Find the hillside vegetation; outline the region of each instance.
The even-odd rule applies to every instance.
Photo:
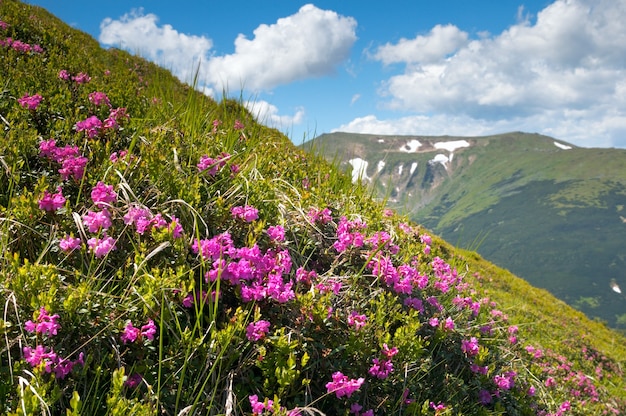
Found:
[[[458,250],[377,202],[366,187],[352,184],[351,178],[321,157],[299,151],[284,135],[257,122],[238,102],[228,99],[216,102],[174,79],[168,72],[120,50],[102,50],[94,40],[60,22],[44,10],[12,0],[0,2],[0,66],[4,84],[1,95],[0,190],[0,410],[7,415],[339,415],[563,415],[622,414],[626,413],[625,338],[470,252]]]
[[[367,164],[363,177],[388,204],[457,246],[477,250],[482,256],[551,293],[592,317],[608,323],[611,327],[626,330],[626,296],[620,290],[626,287],[626,259],[623,248],[626,243],[626,149],[583,149],[543,135],[516,132],[484,137],[463,137],[391,136],[336,133],[323,135],[304,145],[321,153],[355,175]]]

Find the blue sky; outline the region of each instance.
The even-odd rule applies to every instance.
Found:
[[[538,132],[583,147],[626,147],[626,24],[626,0],[437,0],[406,0],[383,3],[354,0],[304,2],[281,0],[164,1],[160,0],[92,2],[89,6],[75,0],[28,0],[30,4],[42,6],[72,26],[89,33],[105,47],[118,46],[141,55],[169,69],[184,81],[189,81],[199,61],[199,88],[218,99],[226,89],[232,96],[243,97],[260,120],[284,132],[297,144],[324,132],[339,131],[386,134],[477,136],[513,131]]]

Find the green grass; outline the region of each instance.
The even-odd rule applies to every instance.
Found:
[[[43,53],[26,53],[7,46],[0,50],[0,64],[7,75],[0,113],[7,123],[0,149],[3,169],[0,174],[0,304],[0,407],[3,414],[116,415],[348,414],[355,402],[376,414],[540,414],[571,406],[570,414],[626,409],[623,393],[624,338],[470,252],[457,250],[436,237],[430,244],[425,230],[377,202],[368,186],[354,186],[338,166],[295,147],[286,136],[257,122],[236,99],[213,100],[178,82],[166,71],[122,51],[100,49],[95,42],[41,10],[13,0],[0,2],[0,20],[9,24],[0,35],[42,46]],[[89,102],[93,91],[106,93],[113,108],[126,107],[130,118],[113,127],[103,127],[91,137],[75,125],[93,116],[105,119],[112,109]],[[75,156],[87,158],[84,175],[63,173]],[[58,79],[62,69],[90,74],[89,83]],[[41,94],[41,104],[29,111],[17,101],[25,95]],[[45,209],[45,192],[66,198],[49,210]],[[68,237],[78,238],[75,250],[62,248]],[[532,358],[528,346],[542,351],[543,358]],[[95,246],[111,238],[116,247]],[[575,395],[577,381],[588,389]]]

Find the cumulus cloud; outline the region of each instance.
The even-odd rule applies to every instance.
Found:
[[[267,25],[263,24],[254,30],[254,37],[249,39],[241,33],[235,41],[235,52],[229,55],[213,57],[207,66],[206,75],[209,82],[221,89],[238,88],[242,86],[250,90],[268,90],[280,85],[303,79],[331,74],[341,62],[347,59],[351,48],[356,40],[356,21],[352,18],[339,15],[335,11],[321,10],[310,3],[301,7],[297,13],[277,20],[275,24]]]
[[[246,101],[246,107],[256,118],[260,122],[268,126],[280,129],[288,128],[294,125],[302,123],[305,115],[304,108],[300,107],[296,108],[294,115],[279,115],[279,110],[275,105],[263,100]]]
[[[380,91],[388,108],[417,113],[416,124],[436,125],[439,119],[459,120],[472,131],[480,131],[487,126],[520,126],[525,130],[554,134],[583,146],[614,145],[624,144],[623,134],[626,129],[626,117],[624,75],[626,68],[626,27],[622,23],[626,18],[626,2],[610,0],[557,0],[538,13],[534,24],[527,17],[499,34],[468,41],[465,34],[454,26],[437,26],[427,35],[380,46],[373,57],[386,65],[393,63],[405,63],[404,72],[386,79]],[[344,126],[376,126],[380,120],[361,119]],[[396,119],[401,124],[411,124],[407,119]],[[447,126],[439,134],[452,134]],[[424,119],[424,114],[439,115]]]
[[[410,63],[421,63],[436,62],[454,52],[467,43],[468,35],[453,25],[436,25],[426,37],[420,35],[413,39],[407,39],[403,38],[396,44],[392,44],[388,43],[378,48],[374,55],[374,59],[382,61],[386,65],[399,62]]]
[[[213,43],[211,39],[202,36],[188,35],[177,31],[172,26],[167,24],[159,26],[157,16],[153,14],[144,14],[142,9],[138,9],[126,14],[117,20],[106,18],[101,23],[99,41],[106,45],[114,45],[140,55],[170,70],[178,77],[185,82],[191,82],[199,64],[208,61]]]

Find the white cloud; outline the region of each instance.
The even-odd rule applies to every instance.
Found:
[[[107,18],[101,21],[99,41],[106,45],[115,45],[134,53],[138,53],[148,59],[170,70],[183,81],[191,83],[199,63],[209,61],[209,53],[213,45],[212,40],[202,36],[188,35],[177,31],[172,26],[167,24],[159,26],[157,16],[153,14],[143,14],[143,9],[138,9],[124,15],[118,20]]]
[[[246,107],[256,118],[260,122],[268,126],[280,129],[288,128],[302,123],[305,115],[304,108],[300,107],[296,108],[294,115],[279,115],[279,110],[275,105],[263,100],[246,101]]]
[[[384,64],[401,62],[405,64],[404,72],[386,79],[380,91],[388,108],[414,112],[420,116],[384,121],[371,116],[355,120],[341,127],[359,129],[378,129],[383,126],[399,131],[411,126],[428,130],[441,125],[437,134],[457,134],[465,129],[470,134],[493,132],[495,127],[544,133],[584,146],[626,146],[626,89],[623,79],[626,72],[626,0],[557,0],[539,13],[533,24],[528,17],[499,34],[465,42],[463,32],[453,26],[436,26],[428,35],[381,46],[373,56]]]
[[[456,27],[452,25],[436,25],[427,36],[418,35],[413,39],[408,39],[402,38],[396,45],[388,43],[378,48],[373,57],[387,65],[393,63],[403,62],[408,63],[418,63],[435,62],[454,52],[467,43],[467,33],[461,31]]]
[[[205,73],[208,82],[220,89],[228,90],[234,88],[238,90],[242,88],[255,91],[272,89],[277,86],[299,80],[331,74],[341,62],[347,59],[351,48],[356,40],[355,28],[357,23],[353,18],[341,16],[334,12],[317,8],[310,3],[301,7],[297,13],[281,19],[271,25],[260,25],[254,32],[254,37],[249,39],[241,33],[235,41],[235,53],[230,55],[217,56],[210,60]]]
[[[262,24],[254,30],[254,36],[251,40],[241,33],[235,40],[235,53],[223,56],[211,55],[212,41],[205,37],[182,34],[167,24],[159,26],[157,16],[153,14],[143,14],[143,10],[134,10],[117,20],[106,18],[100,25],[100,42],[107,45],[114,45],[139,54],[169,69],[183,81],[190,82],[200,62],[198,79],[208,93],[224,91],[240,91],[244,89],[251,91],[270,90],[277,86],[309,78],[332,74],[340,64],[348,58],[352,46],[356,40],[355,30],[357,23],[352,17],[344,17],[333,11],[319,9],[310,3],[301,7],[297,13],[279,20],[272,25]]]

